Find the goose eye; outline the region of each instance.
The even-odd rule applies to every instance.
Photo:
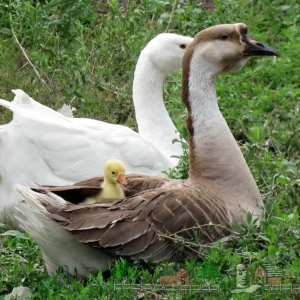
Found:
[[[221,40],[226,40],[230,37],[226,34],[223,34],[221,37]]]
[[[113,171],[111,173],[114,175],[117,173]]]
[[[185,49],[186,47],[186,45],[185,44],[181,44],[178,46],[182,49]]]

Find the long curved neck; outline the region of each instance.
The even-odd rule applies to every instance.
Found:
[[[260,210],[252,207],[256,204],[263,206],[259,191],[240,149],[237,144],[228,126],[219,109],[216,94],[215,81],[215,77],[205,70],[205,66],[191,64],[190,68],[185,68],[184,81],[183,97],[188,109],[188,119],[187,124],[190,135],[189,143],[190,149],[190,169],[189,178],[191,181],[198,182],[202,180],[208,181],[218,185],[221,189],[240,201],[242,207],[248,210],[252,210],[260,214]]]
[[[146,140],[152,144],[169,158],[170,156],[175,155],[180,156],[182,153],[182,149],[180,143],[171,143],[175,139],[179,139],[179,135],[175,126],[170,118],[163,101],[163,85],[166,75],[157,68],[146,53],[142,53],[137,64],[134,76],[133,89],[133,100],[135,108],[135,114],[138,125],[139,134]],[[179,160],[178,159],[170,159],[175,166]]]

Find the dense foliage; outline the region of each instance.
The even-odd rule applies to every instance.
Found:
[[[192,284],[218,284],[222,287],[219,293],[162,294],[169,299],[254,299],[254,294],[231,294],[231,290],[235,288],[235,268],[238,263],[248,263],[249,283],[253,278],[253,270],[260,264],[272,264],[284,269],[286,282],[300,282],[300,242],[299,200],[300,92],[299,78],[300,68],[300,26],[299,22],[300,6],[297,0],[284,1],[280,0],[217,0],[214,11],[205,11],[194,1],[145,0],[138,4],[134,1],[129,1],[128,6],[123,8],[114,0],[107,5],[91,0],[67,1],[47,0],[7,0],[0,3],[0,98],[12,99],[11,89],[21,88],[35,99],[55,109],[60,108],[63,103],[70,103],[77,108],[75,116],[93,118],[126,125],[135,128],[134,111],[132,103],[131,90],[134,68],[140,51],[147,42],[158,33],[166,31],[192,36],[202,29],[216,24],[242,22],[249,26],[249,34],[280,51],[280,58],[252,58],[244,69],[234,74],[223,75],[217,86],[220,108],[241,148],[263,195],[266,208],[266,218],[258,232],[245,223],[246,234],[236,237],[236,246],[225,250],[221,243],[215,249],[210,249],[197,260],[187,261],[179,265],[189,271]],[[138,264],[130,264],[122,260],[111,266],[111,275],[98,273],[85,281],[69,280],[62,274],[58,276],[48,276],[44,267],[40,251],[28,235],[15,231],[8,231],[2,224],[0,230],[4,235],[0,237],[0,299],[15,286],[28,286],[34,294],[34,299],[129,299],[136,297],[136,293],[124,290],[113,291],[113,282],[136,283],[155,283],[161,274],[175,273],[179,266],[161,265],[154,268],[146,268]],[[168,77],[165,89],[166,104],[169,112],[183,136],[186,137],[185,122],[186,114],[180,99],[181,79],[179,73]],[[259,290],[255,299],[292,299],[291,293],[272,293]],[[188,168],[187,156],[183,156],[181,165],[169,173],[173,177],[186,177]],[[11,113],[0,107],[0,125],[10,121]],[[38,72],[38,76],[21,51],[17,39]],[[156,295],[150,293],[143,296],[150,299]]]

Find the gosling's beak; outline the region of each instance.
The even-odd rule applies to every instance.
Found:
[[[123,185],[124,185],[124,186],[128,184],[124,175],[125,174],[120,174],[118,177],[117,181]]]
[[[274,49],[270,47],[251,38],[244,34],[243,36],[242,34],[242,42],[245,43],[245,49],[243,53],[246,56],[278,56],[278,52]]]

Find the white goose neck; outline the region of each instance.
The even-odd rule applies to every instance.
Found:
[[[157,68],[147,53],[141,53],[134,75],[133,90],[133,100],[135,108],[135,114],[138,125],[139,134],[146,140],[158,148],[161,152],[165,154],[168,158],[173,155],[182,155],[182,149],[180,143],[173,144],[172,139],[179,139],[179,135],[175,126],[170,118],[163,101],[163,86],[164,80],[167,74]],[[178,159],[170,159],[173,163],[173,165],[177,165]]]

